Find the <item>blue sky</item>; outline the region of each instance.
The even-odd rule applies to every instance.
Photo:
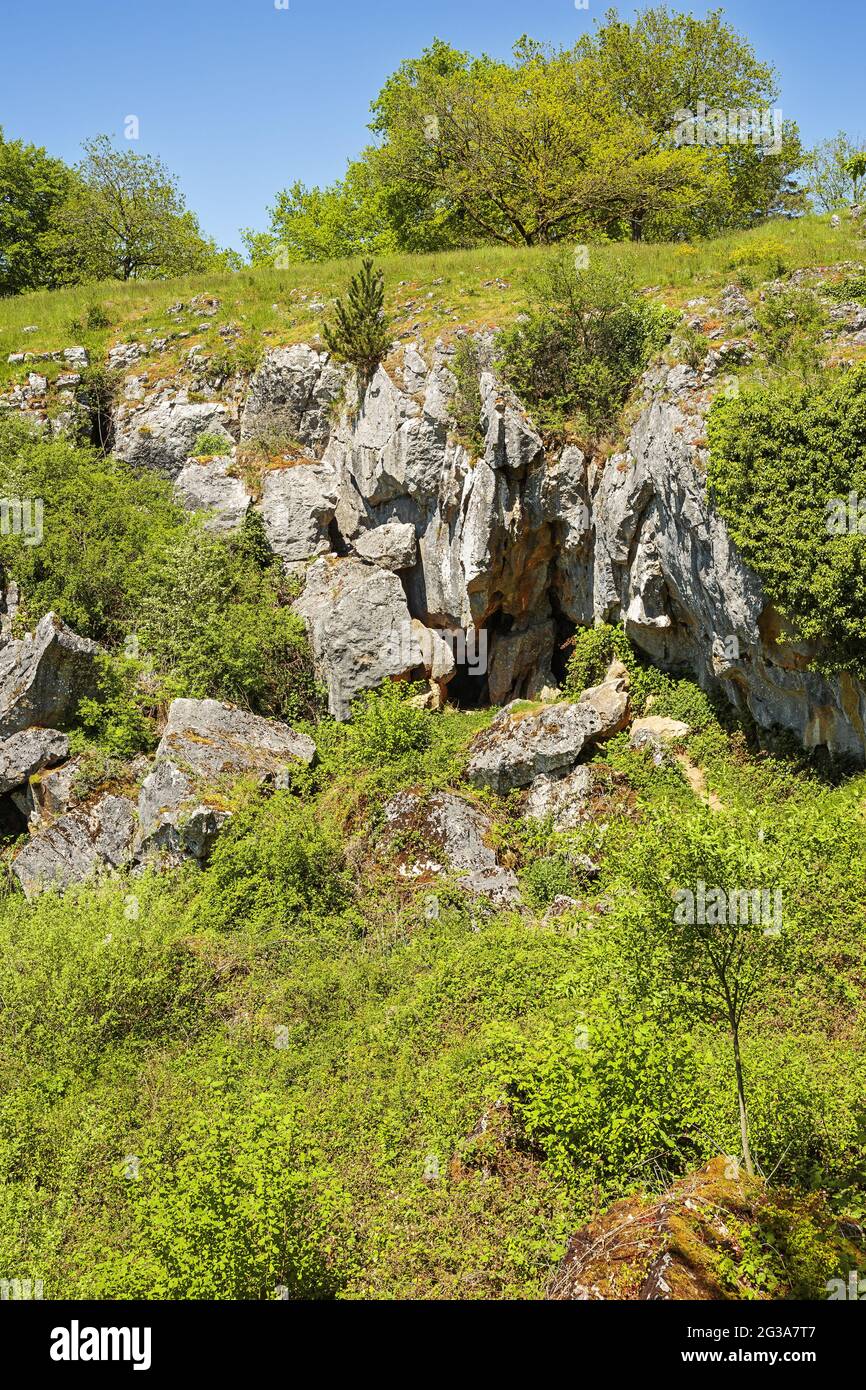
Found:
[[[462,48],[505,57],[520,34],[568,45],[607,9],[607,0],[589,0],[589,10],[576,10],[574,0],[349,0],[289,0],[289,9],[276,9],[272,0],[42,0],[39,5],[6,5],[3,20],[3,75],[0,120],[7,136],[29,139],[74,162],[83,137],[105,131],[121,136],[127,115],[140,118],[139,151],[159,153],[176,176],[206,230],[224,244],[240,248],[239,228],[266,225],[266,209],[276,191],[298,178],[309,184],[330,181],[342,173],[346,158],[365,144],[369,103],[391,70],[439,36]],[[774,62],[781,75],[783,113],[797,120],[808,143],[845,128],[852,135],[865,135],[863,57],[866,52],[866,4],[859,0],[731,0],[724,8],[729,21],[750,37],[761,57]],[[673,6],[704,14],[709,6],[683,0]]]

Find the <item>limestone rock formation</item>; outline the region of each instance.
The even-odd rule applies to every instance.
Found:
[[[188,392],[167,389],[141,402],[124,402],[115,410],[113,451],[118,458],[136,466],[154,468],[174,477],[181,472],[192,454],[197,437],[204,433],[224,438],[227,453],[233,448],[235,441],[228,427],[231,422],[231,409],[221,401],[189,402]]]
[[[90,808],[69,812],[32,837],[22,848],[12,862],[12,870],[29,900],[48,888],[62,889],[86,880],[99,871],[123,868],[131,862],[136,809],[128,798],[108,794]]]
[[[587,746],[608,737],[625,726],[628,716],[628,694],[622,679],[616,679],[584,692],[578,701],[553,704],[540,710],[512,705],[502,710],[487,728],[477,735],[471,747],[467,775],[472,784],[504,794],[515,788],[529,786],[538,778],[573,768]]]
[[[33,634],[20,639],[12,639],[0,645],[0,738],[7,739],[12,735],[35,726],[52,727],[66,723],[73,717],[81,699],[96,695],[98,674],[96,660],[101,648],[95,642],[79,637],[53,613],[48,613],[39,622]]]
[[[252,503],[252,498],[241,479],[231,475],[232,460],[227,456],[200,461],[193,459],[188,461],[174,480],[174,492],[189,510],[210,513],[205,523],[206,529],[217,532],[228,532],[236,530],[241,526]]]
[[[334,469],[327,464],[299,463],[290,466],[268,469],[263,479],[260,509],[268,541],[274,552],[281,557],[286,567],[291,569],[331,550],[329,529],[335,515],[338,499],[338,482]]]
[[[161,850],[173,856],[205,860],[217,833],[229,816],[219,794],[221,785],[242,776],[281,784],[292,764],[310,765],[316,755],[313,740],[276,721],[267,720],[218,701],[181,699],[171,703],[168,719],[156,752],[154,767],[142,783],[138,804],[139,827],[136,842],[136,857],[142,859]]]
[[[319,353],[307,345],[299,344],[292,347],[274,349],[267,353],[251,380],[241,422],[241,437],[245,440],[258,437],[290,439],[303,445],[320,457],[330,434],[332,410],[343,392],[348,374],[346,369],[332,362],[327,353]]]
[[[413,850],[405,856],[400,870],[408,877],[437,876],[449,871],[459,875],[458,882],[469,895],[483,897],[498,907],[518,907],[521,901],[516,874],[500,866],[496,854],[487,842],[493,828],[493,821],[484,812],[461,797],[451,792],[438,792],[428,796],[413,792],[400,792],[384,808],[385,840],[398,843],[406,836],[412,836]],[[419,839],[426,849],[419,854],[413,846]]]
[[[306,622],[318,671],[328,689],[330,713],[340,720],[348,717],[353,700],[364,691],[373,689],[390,679],[403,679],[425,673],[425,655],[420,624],[412,623],[404,591],[397,575],[352,557],[320,559],[307,571],[305,591],[294,607]]]
[[[42,769],[63,762],[69,755],[69,742],[65,735],[56,730],[48,728],[29,728],[11,736],[0,744],[0,796],[26,783],[31,776]]]

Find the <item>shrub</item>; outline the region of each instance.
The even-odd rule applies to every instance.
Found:
[[[278,1096],[259,1095],[245,1102],[216,1093],[215,1103],[184,1118],[168,1153],[144,1150],[138,1182],[129,1183],[132,1221],[128,1251],[105,1262],[95,1275],[97,1298],[130,1297],[171,1300],[263,1300],[279,1298],[283,1288],[292,1299],[334,1297],[340,1279],[329,1267],[327,1251],[333,1240],[333,1215],[341,1200],[333,1176],[298,1135],[296,1125]]]
[[[866,366],[826,373],[818,386],[779,381],[715,402],[707,424],[710,444],[709,480],[713,497],[746,563],[760,575],[768,595],[804,639],[812,639],[819,647],[818,666],[827,671],[846,669],[866,675],[866,616],[862,599],[866,580],[866,535],[849,527],[835,535],[830,524],[835,499],[866,498]]]
[[[368,382],[389,350],[392,339],[384,308],[384,278],[382,270],[374,271],[372,258],[363,260],[361,270],[350,279],[346,302],[338,298],[334,307],[334,322],[323,324],[323,334],[328,349],[337,360],[349,363],[357,369],[362,382]]]
[[[193,445],[191,453],[193,457],[225,456],[231,447],[225,436],[205,431],[198,435]]]
[[[321,919],[342,912],[351,902],[341,843],[336,831],[314,806],[303,803],[287,793],[278,793],[267,804],[255,799],[237,813],[219,838],[206,873],[199,907],[203,923],[220,930],[247,929],[279,934],[289,929],[312,933],[321,929]]]
[[[468,336],[459,340],[451,365],[451,370],[459,386],[451,404],[451,412],[456,424],[459,437],[476,456],[484,449],[484,436],[481,426],[482,399],[480,385],[481,364],[479,346],[474,338]]]
[[[532,409],[541,428],[560,430],[573,423],[595,435],[613,428],[628,394],[654,349],[661,347],[675,321],[670,312],[639,295],[630,282],[618,273],[601,270],[578,271],[564,253],[551,261],[532,283],[530,305],[524,321],[505,331],[500,338],[505,374],[523,401]]]

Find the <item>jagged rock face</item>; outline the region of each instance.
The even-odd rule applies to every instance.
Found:
[[[696,393],[685,369],[675,368],[655,386],[655,394],[632,432],[627,452],[608,461],[593,498],[596,543],[594,557],[594,614],[596,621],[623,622],[631,639],[662,667],[691,671],[705,688],[720,690],[764,728],[778,726],[794,732],[806,748],[822,746],[862,762],[866,753],[866,687],[847,675],[830,681],[805,667],[815,653],[792,639],[765,598],[759,579],[742,561],[721,518],[708,503],[704,473],[703,426],[707,397]]]
[[[329,528],[334,519],[338,498],[338,482],[335,471],[329,465],[303,463],[269,470],[264,476],[260,509],[268,541],[274,552],[282,558],[287,569],[331,551]]]
[[[266,475],[261,509],[273,547],[291,570],[329,551],[341,556],[340,618],[323,613],[323,571],[309,571],[310,596],[299,603],[331,691],[331,711],[345,718],[353,695],[384,680],[430,669],[405,639],[398,658],[382,650],[357,598],[369,579],[348,568],[347,551],[399,572],[404,599],[392,588],[382,631],[387,645],[409,616],[422,643],[431,644],[423,629],[460,633],[482,655],[487,697],[496,704],[552,691],[557,648],[568,628],[605,621],[624,625],[631,639],[661,667],[694,675],[706,689],[720,691],[764,728],[788,728],[805,744],[866,761],[866,686],[846,675],[827,680],[808,667],[817,654],[785,629],[706,497],[704,420],[723,365],[742,344],[721,343],[698,374],[686,365],[651,368],[644,380],[644,407],[622,452],[606,460],[587,459],[574,445],[549,453],[517,399],[485,369],[479,380],[483,447],[476,459],[456,437],[451,410],[457,383],[449,367],[453,350],[439,343],[427,361],[416,344],[405,347],[401,365],[379,369],[360,400],[348,373],[308,346],[270,351],[252,380],[243,415],[243,436],[272,431],[300,442],[316,461]],[[177,472],[189,452],[192,426],[169,423],[192,410],[158,399],[134,407],[118,425],[121,456]],[[726,292],[722,312],[742,316],[742,301]],[[154,429],[142,439],[133,428],[154,413]],[[214,415],[196,421],[195,432],[219,422]],[[491,361],[490,341],[479,338],[483,360]],[[461,663],[453,661],[438,679],[448,680]]]
[[[48,727],[66,723],[73,717],[80,701],[97,693],[97,657],[101,650],[97,643],[77,636],[52,612],[41,619],[33,635],[7,641],[0,646],[0,738],[7,739],[17,732],[37,726]]]
[[[154,769],[142,782],[138,805],[139,826],[135,849],[139,860],[161,851],[178,858],[206,859],[219,829],[230,816],[213,791],[221,780],[243,776],[280,784],[292,764],[309,766],[315,758],[314,740],[280,723],[256,716],[214,700],[178,699],[171,704],[167,723],[156,752]]]
[[[32,899],[47,888],[62,889],[84,881],[100,871],[125,867],[131,860],[135,818],[134,805],[128,798],[108,795],[91,808],[70,812],[58,818],[46,829],[31,838],[12,861],[12,870],[28,899]]]
[[[205,512],[209,514],[205,524],[206,529],[216,532],[229,532],[237,530],[241,526],[252,503],[252,498],[241,479],[231,476],[232,459],[227,457],[210,459],[205,462],[190,460],[175,478],[174,491],[185,507],[192,511]]]
[[[413,624],[400,578],[386,570],[352,557],[321,559],[307,571],[305,591],[294,607],[306,622],[317,668],[328,689],[330,711],[338,720],[348,718],[353,700],[365,690],[373,689],[390,679],[406,679],[414,673],[424,674],[425,655],[420,624]]]
[[[23,784],[35,773],[42,769],[64,761],[69,755],[69,742],[65,735],[56,730],[45,728],[30,728],[16,734],[0,743],[0,796]]]
[[[305,345],[300,344],[289,348],[275,349],[268,352],[252,378],[241,420],[241,437],[245,440],[258,437],[291,439],[305,446],[320,458],[329,437],[334,403],[342,396],[348,374],[345,369],[331,362],[328,353],[320,353]]]
[[[234,447],[235,441],[229,428],[232,418],[230,407],[220,402],[190,402],[185,391],[166,391],[140,404],[125,402],[115,411],[113,451],[118,458],[135,466],[153,468],[175,477],[183,468],[192,453],[197,437],[204,433],[217,435],[225,440],[227,453]]]

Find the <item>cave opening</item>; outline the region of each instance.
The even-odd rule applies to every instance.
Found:
[[[26,834],[28,830],[28,820],[26,815],[16,803],[11,793],[0,797],[0,844],[8,844]]]

